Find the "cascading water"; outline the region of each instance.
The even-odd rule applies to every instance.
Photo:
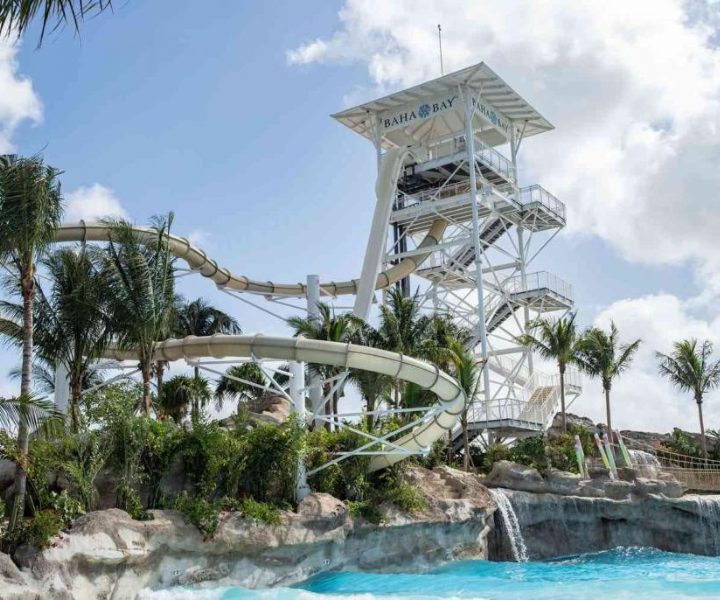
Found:
[[[629,449],[628,451],[634,469],[638,472],[640,476],[651,479],[656,479],[660,474],[662,469],[659,461],[653,454],[640,450],[635,450]]]
[[[705,536],[703,537],[705,544],[705,548],[709,555],[714,556],[720,556],[720,498],[716,496],[697,496],[696,500],[700,517],[705,531]]]
[[[503,490],[499,489],[491,489],[490,491],[493,498],[498,507],[502,519],[503,525],[508,536],[513,556],[516,562],[524,562],[528,561],[527,547],[526,547],[517,515],[509,499]]]

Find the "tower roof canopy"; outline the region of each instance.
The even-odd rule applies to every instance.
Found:
[[[491,146],[507,142],[511,125],[522,131],[524,137],[535,135],[555,128],[547,120],[485,64],[481,62],[477,64],[387,96],[332,115],[338,121],[372,141],[376,138],[375,124],[379,123],[383,147],[416,144],[460,132],[464,130],[464,116],[462,102],[459,97],[459,87],[471,88],[472,99],[477,101],[475,129],[481,131],[481,135]]]

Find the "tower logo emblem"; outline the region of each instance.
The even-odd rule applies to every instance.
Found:
[[[418,111],[418,116],[421,118],[425,118],[429,116],[431,111],[431,108],[429,104],[423,104],[419,106]]]

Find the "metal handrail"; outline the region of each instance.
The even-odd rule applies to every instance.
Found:
[[[565,204],[559,200],[540,185],[537,184],[519,189],[519,201],[525,209],[532,205],[539,204],[546,208],[562,219],[565,219],[566,213]]]
[[[476,136],[474,141],[476,158],[495,172],[509,181],[516,182],[516,169],[512,162],[495,149],[489,146]],[[428,156],[430,160],[436,159],[455,154],[466,150],[467,148],[465,135],[459,135],[440,139],[427,143]]]
[[[501,284],[503,291],[508,294],[513,294],[542,289],[546,289],[559,295],[564,298],[571,300],[573,299],[573,289],[571,285],[558,277],[546,271],[538,271],[540,272],[529,273],[524,276],[520,275],[507,278]]]

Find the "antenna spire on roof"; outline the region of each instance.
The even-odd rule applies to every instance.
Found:
[[[442,43],[442,32],[441,25],[439,24],[437,25],[438,31],[439,46],[440,64],[441,76],[445,75],[444,74],[443,60]]]

